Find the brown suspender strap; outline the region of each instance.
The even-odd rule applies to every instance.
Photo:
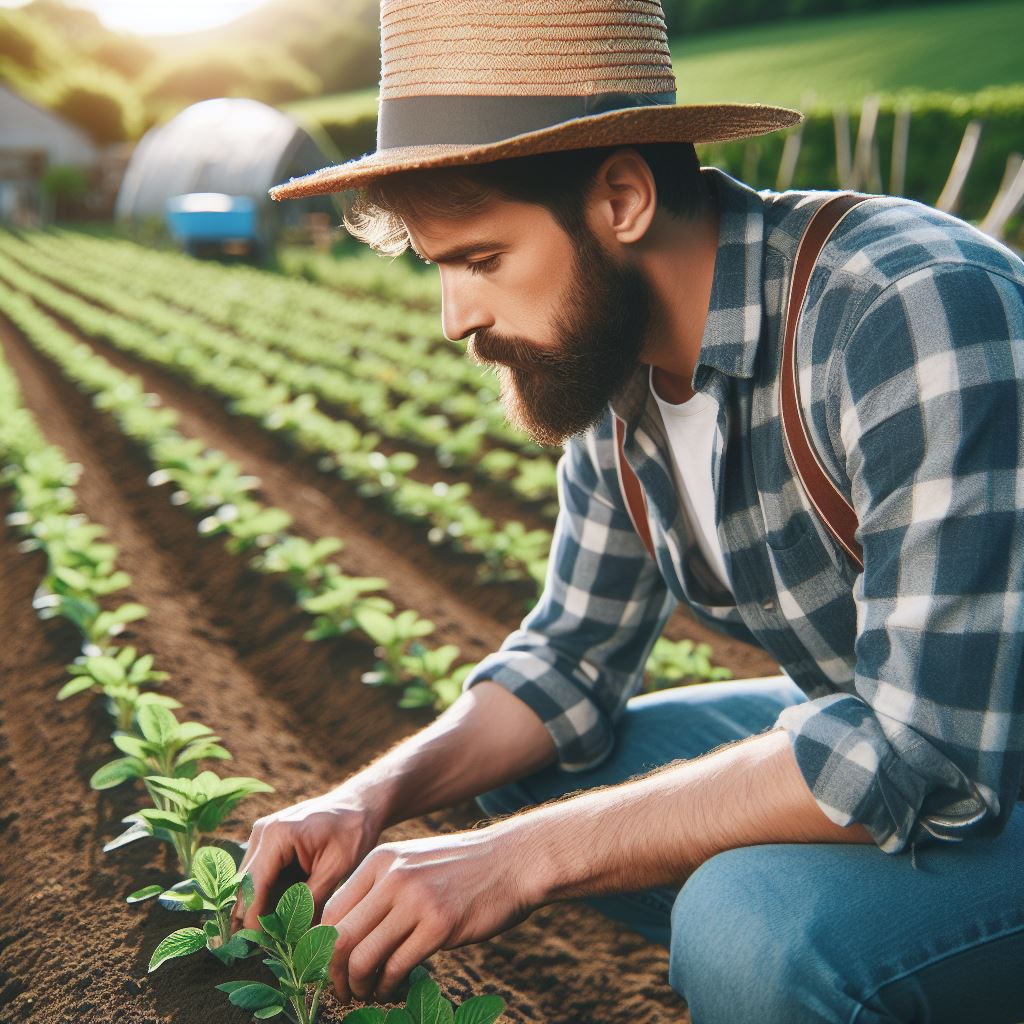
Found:
[[[798,324],[808,284],[815,262],[825,243],[848,212],[870,196],[843,193],[827,201],[816,210],[804,233],[797,251],[786,311],[781,378],[781,416],[784,436],[796,473],[818,516],[859,570],[863,569],[862,549],[854,537],[858,522],[855,511],[824,469],[810,440],[800,400],[800,387],[795,355],[795,342]]]
[[[796,330],[811,273],[823,246],[846,214],[870,195],[841,194],[825,202],[816,210],[806,228],[798,247],[786,309],[781,380],[781,416],[784,438],[799,480],[813,507],[828,530],[859,569],[863,569],[862,551],[854,536],[858,525],[856,513],[825,471],[809,438],[800,402],[799,381],[795,361]],[[618,479],[629,516],[648,553],[654,558],[654,551],[643,490],[624,453],[624,422],[614,415]]]

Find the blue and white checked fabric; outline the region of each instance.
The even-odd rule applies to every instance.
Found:
[[[779,415],[780,323],[797,243],[813,208],[832,193],[754,191],[718,169],[706,168],[721,201],[720,236],[707,321],[693,385],[720,405],[712,469],[717,523],[734,595],[721,590],[682,518],[671,472],[671,454],[644,365],[598,427],[567,442],[558,471],[560,506],[544,593],[519,627],[466,678],[466,689],[487,678],[508,688],[539,714],[557,745],[560,764],[569,771],[592,767],[610,753],[616,720],[641,683],[643,664],[676,603],[685,602],[707,625],[766,649],[808,695],[808,702],[785,710],[776,723],[788,732],[803,776],[824,814],[839,825],[861,823],[884,852],[896,853],[912,842],[998,833],[1014,807],[1024,763],[1024,262],[964,222],[909,200],[880,196],[852,210],[823,251],[811,279],[796,345],[802,398],[814,444],[828,472],[856,509],[865,570],[856,571],[814,514],[786,458]],[[651,560],[631,525],[617,481],[611,410],[626,422],[624,451],[646,494],[657,565]]]

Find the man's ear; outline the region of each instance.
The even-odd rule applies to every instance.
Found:
[[[640,241],[649,229],[657,208],[657,189],[650,167],[634,148],[624,147],[610,154],[597,171],[588,201],[593,219],[598,229],[608,241],[614,240],[621,244],[631,244]]]

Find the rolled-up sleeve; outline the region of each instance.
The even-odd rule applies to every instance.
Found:
[[[832,360],[829,394],[837,397],[830,427],[835,448],[844,454],[865,566],[855,583],[857,627],[853,689],[787,708],[777,721],[789,733],[798,765],[819,806],[837,825],[862,824],[883,851],[895,853],[921,838],[954,839],[1000,832],[1012,810],[1020,786],[1024,738],[1024,278],[974,265],[934,264],[907,275],[883,290],[871,303]]]
[[[465,680],[464,691],[484,680],[494,680],[525,702],[541,719],[555,742],[560,767],[577,772],[599,764],[613,748],[614,724],[628,700],[639,688],[646,659],[676,603],[633,527],[614,481],[614,450],[610,417],[585,435],[569,439],[558,465],[559,508],[544,588],[540,601],[497,651],[480,662]]]

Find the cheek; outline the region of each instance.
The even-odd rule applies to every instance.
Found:
[[[538,260],[519,269],[501,282],[508,287],[507,294],[508,300],[503,306],[507,319],[507,333],[525,336],[537,344],[547,344],[553,341],[552,326],[558,313],[564,292],[563,273],[558,267],[550,267]]]

